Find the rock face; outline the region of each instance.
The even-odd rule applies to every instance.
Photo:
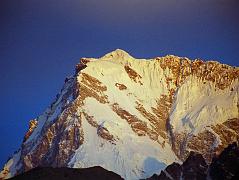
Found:
[[[25,135],[24,138],[23,142],[25,142],[30,136],[37,125],[37,121],[38,122],[35,118],[34,120],[30,120],[29,125],[29,129]]]
[[[228,144],[239,141],[239,78],[239,68],[221,64],[215,61],[190,60],[185,58],[175,56],[157,57],[153,59],[135,59],[123,50],[118,49],[98,59],[92,58],[82,58],[76,66],[74,75],[65,79],[64,86],[54,101],[36,121],[32,122],[20,149],[6,164],[1,173],[0,177],[7,178],[39,166],[44,167],[66,167],[83,168],[95,166],[99,166],[116,173],[126,179],[137,179],[149,177],[154,173],[158,173],[168,165],[174,162],[178,163],[185,160],[191,150],[201,154],[205,158],[207,163],[211,162],[213,155],[220,153]]]
[[[208,179],[217,180],[221,180],[238,179],[239,177],[239,148],[236,143],[232,143],[228,147],[224,149],[220,155],[213,158],[212,163],[208,166],[205,161],[201,154],[198,154],[194,152],[191,152],[185,162],[181,165],[177,163],[173,163],[170,165],[158,175],[155,174],[151,177],[147,179],[150,180],[181,180],[179,179],[190,180],[194,179],[197,180],[204,180]]]

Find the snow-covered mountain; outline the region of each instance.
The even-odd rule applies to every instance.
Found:
[[[63,88],[54,101],[45,111],[42,115],[35,119],[30,121],[29,129],[20,148],[6,164],[1,172],[0,177],[5,178],[10,177],[38,166],[85,168],[95,166],[99,166],[116,173],[127,179],[137,179],[149,177],[155,173],[159,173],[168,165],[174,162],[180,163],[187,157],[190,151],[200,152],[209,163],[215,153],[219,153],[229,144],[239,139],[239,68],[230,66],[213,61],[192,60],[175,56],[158,57],[151,59],[135,59],[123,50],[118,49],[98,59],[92,58],[82,58],[76,67],[75,74],[71,77],[66,78]]]

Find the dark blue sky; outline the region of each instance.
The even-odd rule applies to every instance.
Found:
[[[1,102],[0,113],[0,167],[19,146],[28,127],[28,121],[40,115],[53,99],[61,87],[66,76],[73,74],[75,65],[81,57],[98,57],[117,48],[124,49],[134,56],[146,58],[171,54],[193,58],[199,58],[208,60],[212,59],[235,66],[239,66],[239,4],[237,0],[121,0],[6,0],[0,0],[0,98]]]

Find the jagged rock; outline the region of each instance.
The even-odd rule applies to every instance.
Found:
[[[172,163],[171,165],[167,166],[165,170],[161,171],[160,175],[155,174],[149,178],[147,179],[150,180],[182,180],[180,179],[187,180],[204,180],[208,179],[217,180],[226,180],[235,179],[235,180],[239,178],[239,148],[237,145],[237,143],[233,143],[223,150],[221,154],[213,158],[212,163],[208,166],[205,161],[202,155],[191,151],[188,157],[182,165],[181,165],[177,163]]]
[[[219,156],[214,158],[211,165],[209,170],[211,178],[214,179],[218,180],[233,179],[239,179],[239,148],[236,143],[232,143],[234,144],[229,145]]]
[[[207,170],[208,166],[205,161],[202,155],[197,153],[191,152],[189,156],[186,160],[182,165],[182,178],[185,180],[191,180],[193,179],[202,180],[206,179],[207,174]]]
[[[27,133],[25,134],[23,142],[25,142],[30,136],[37,125],[37,121],[35,118],[34,120],[30,120],[29,124],[29,128]]]
[[[181,165],[177,163],[172,163],[171,165],[167,166],[165,170],[161,171],[160,175],[159,176],[155,175],[147,179],[152,180],[181,180],[179,179],[188,180],[194,180],[192,179],[199,180],[205,180],[207,175],[207,170],[208,166],[205,161],[202,155],[192,152],[191,152],[185,162]]]

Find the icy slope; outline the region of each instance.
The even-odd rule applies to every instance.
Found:
[[[184,84],[180,87],[175,95],[175,102],[171,110],[170,120],[170,124],[174,127],[174,132],[185,132],[190,133],[197,134],[203,131],[206,127],[214,125],[225,122],[226,120],[238,117],[238,98],[239,86],[238,79],[234,82],[224,90],[216,89],[213,84],[209,82],[205,83],[200,83],[198,79],[194,77],[191,77],[186,80]]]
[[[170,123],[172,131],[173,148],[177,155],[183,160],[188,155],[189,151],[195,151],[203,154],[207,161],[210,161],[214,153],[220,153],[221,149],[225,148],[228,142],[238,142],[239,136],[239,113],[238,109],[239,105],[239,94],[238,96],[239,88],[238,79],[233,82],[225,89],[220,89],[216,88],[214,83],[208,82],[202,83],[199,79],[192,76],[186,80],[182,86],[177,90],[172,108],[171,107],[170,119]]]
[[[48,107],[44,113],[35,120],[31,122],[23,143],[18,154],[9,161],[1,173],[0,177],[9,177],[21,172],[40,166],[67,167],[82,168],[86,167],[99,166],[116,173],[127,179],[137,179],[149,177],[153,174],[159,172],[173,162],[184,160],[190,149],[202,153],[209,162],[214,152],[218,153],[228,144],[234,141],[238,141],[238,83],[239,69],[212,61],[206,62],[199,60],[192,61],[188,59],[175,56],[158,57],[153,59],[135,59],[123,50],[118,49],[98,59],[92,58],[82,58],[80,62],[76,67],[75,76],[65,79],[65,84],[53,103]]]

